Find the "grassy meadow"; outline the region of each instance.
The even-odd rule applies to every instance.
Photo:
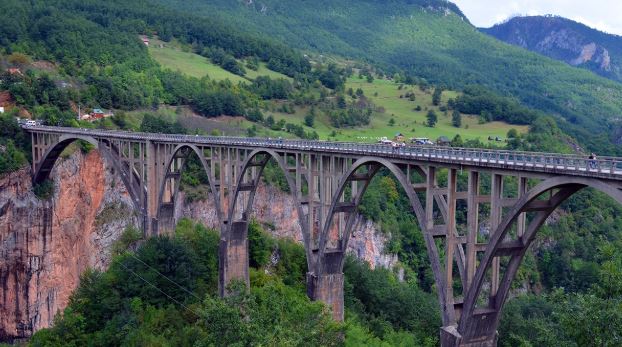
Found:
[[[265,63],[261,62],[257,71],[246,68],[246,75],[243,77],[232,73],[214,64],[208,59],[200,55],[184,50],[180,44],[174,42],[166,43],[159,40],[152,40],[149,48],[149,52],[154,59],[165,68],[169,68],[175,71],[179,71],[192,77],[201,78],[207,75],[210,79],[217,80],[223,80],[228,79],[234,83],[242,82],[246,83],[260,76],[268,76],[274,79],[281,78],[292,80],[290,77],[268,69]]]
[[[369,126],[337,129],[331,126],[328,116],[319,112],[313,128],[305,127],[307,131],[316,131],[322,140],[329,139],[343,141],[366,142],[374,142],[383,137],[393,138],[396,133],[403,133],[407,138],[416,137],[427,137],[434,140],[441,136],[446,136],[450,139],[459,134],[464,139],[479,139],[486,142],[489,136],[505,138],[509,129],[514,128],[521,132],[527,132],[527,127],[498,122],[479,124],[479,116],[463,115],[461,128],[454,127],[451,123],[451,111],[441,112],[438,106],[433,106],[432,101],[433,88],[422,90],[417,86],[404,85],[402,89],[393,81],[385,79],[376,79],[372,82],[353,76],[346,81],[346,90],[352,88],[355,92],[359,87],[381,112],[374,113]],[[263,61],[256,72],[247,68],[245,77],[233,74],[212,63],[206,58],[188,51],[180,44],[175,42],[167,43],[154,39],[149,48],[150,53],[161,65],[197,78],[207,76],[218,81],[228,79],[235,83],[246,83],[259,76],[292,79],[280,73],[270,70]],[[271,111],[263,111],[266,117],[271,115],[277,120],[284,119],[288,123],[302,124],[309,109],[305,107],[296,107],[294,115]],[[254,124],[238,118],[226,117],[219,117],[218,121],[228,128],[238,128],[242,134],[246,129]],[[286,132],[274,131],[257,124],[257,136],[276,136],[291,137]],[[434,128],[426,126],[426,115],[429,110],[434,110],[439,118]],[[454,91],[443,91],[440,105],[446,105],[449,99],[459,95]],[[277,109],[280,102],[272,100],[270,109]],[[403,96],[408,93],[415,93],[415,101]],[[414,110],[418,105],[422,109],[419,111]],[[393,125],[389,125],[390,119],[394,120]]]

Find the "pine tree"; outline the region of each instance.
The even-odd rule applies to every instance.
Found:
[[[434,127],[438,120],[438,118],[436,114],[433,110],[429,110],[427,114],[427,125],[430,127]]]
[[[442,93],[442,89],[440,87],[436,87],[434,92],[432,98],[433,105],[436,106],[440,105]]]
[[[461,126],[461,122],[462,120],[460,112],[458,110],[454,110],[452,116],[452,125],[455,127],[460,128]]]

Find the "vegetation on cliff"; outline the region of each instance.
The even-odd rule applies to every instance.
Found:
[[[56,318],[54,327],[37,332],[29,342],[30,346],[111,346],[134,345],[180,346],[215,345],[273,345],[320,346],[343,345],[343,333],[348,345],[385,345],[402,344],[433,346],[437,344],[436,332],[439,319],[433,296],[418,289],[416,285],[398,282],[393,274],[386,270],[372,271],[365,265],[349,259],[346,269],[346,293],[349,318],[345,324],[333,322],[329,312],[321,303],[312,302],[305,296],[304,283],[306,267],[302,246],[286,240],[275,240],[265,234],[256,222],[250,226],[251,288],[250,293],[235,284],[230,288],[233,294],[225,299],[217,298],[217,257],[219,237],[216,232],[184,219],[179,225],[174,236],[149,239],[135,251],[126,251],[115,257],[107,272],[88,271],[83,274],[80,286],[73,294],[68,307]],[[271,260],[273,254],[278,255],[278,263]],[[126,245],[134,238],[125,236]]]

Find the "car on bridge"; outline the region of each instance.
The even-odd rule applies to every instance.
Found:
[[[411,138],[410,141],[412,144],[421,145],[433,145],[434,143],[428,138]]]
[[[381,144],[392,145],[394,142],[390,140],[386,137],[383,137],[379,139],[378,142],[379,143]]]

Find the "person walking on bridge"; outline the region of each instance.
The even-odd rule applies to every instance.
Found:
[[[589,157],[589,163],[590,169],[597,169],[596,155],[592,152]]]

